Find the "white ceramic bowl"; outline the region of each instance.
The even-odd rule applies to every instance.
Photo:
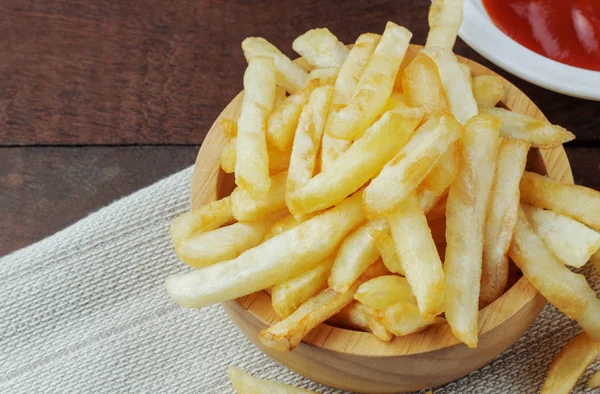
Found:
[[[534,84],[550,90],[571,96],[592,100],[600,101],[600,72],[582,69],[560,63],[542,56],[530,50],[513,40],[496,27],[487,13],[481,0],[464,0],[463,21],[458,35],[470,46],[490,61],[509,72]]]

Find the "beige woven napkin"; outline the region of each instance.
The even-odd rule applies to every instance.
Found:
[[[257,376],[281,381],[325,393],[340,392],[313,383],[271,360],[254,347],[228,319],[219,305],[197,311],[181,309],[169,300],[162,286],[166,275],[188,269],[174,257],[168,236],[168,227],[172,218],[187,209],[191,169],[187,169],[100,210],[74,225],[32,246],[0,259],[0,393],[233,393],[226,374],[227,365],[233,364]],[[529,331],[509,349],[489,364],[460,380],[435,389],[435,393],[535,393],[539,391],[549,364],[562,345],[580,329],[552,307],[548,305]],[[600,279],[588,266],[584,271],[599,290]],[[586,379],[581,379],[576,391],[584,392]]]

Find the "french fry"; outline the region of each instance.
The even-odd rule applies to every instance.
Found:
[[[388,232],[374,229],[369,229],[369,232],[375,243],[375,245],[379,251],[382,260],[384,264],[390,272],[402,275],[405,275],[405,273],[400,260],[396,252],[394,241]]]
[[[169,276],[165,284],[167,292],[176,303],[186,308],[198,308],[236,298],[283,282],[288,278],[301,273],[315,266],[326,257],[333,253],[347,234],[364,220],[362,205],[362,193],[358,193],[333,208],[289,230],[284,232],[249,250],[234,259],[184,274]]]
[[[293,62],[273,45],[263,38],[259,37],[248,37],[242,43],[242,48],[246,59],[249,64],[251,60],[258,57],[267,57],[273,59],[276,75],[277,85],[284,87],[291,95],[302,89],[308,78],[308,74],[298,65]]]
[[[349,49],[333,34],[326,28],[319,28],[310,30],[298,37],[293,41],[292,48],[306,60],[310,64],[316,68],[340,67],[348,55]]]
[[[286,198],[290,198],[298,189],[306,184],[313,176],[315,170],[319,148],[325,125],[325,121],[330,107],[333,88],[330,86],[324,86],[315,89],[312,93],[307,104],[304,107],[295,133],[293,146],[286,186]]]
[[[600,250],[597,250],[590,258],[590,260],[594,266],[594,267],[599,274],[600,272]]]
[[[280,284],[274,286],[271,293],[272,302],[272,306],[276,314],[281,318],[285,318],[295,311],[298,307],[319,292],[327,287],[327,280],[333,264],[333,257],[328,257],[316,266]]]
[[[589,287],[584,276],[571,271],[545,246],[543,242],[533,230],[528,222],[525,212],[520,208],[518,217],[508,255],[521,270],[530,283],[559,310],[572,319],[577,320],[587,334],[595,340],[600,340],[600,305],[593,290]]]
[[[309,80],[317,80],[320,86],[334,85],[338,75],[339,71],[339,67],[330,67],[328,68],[319,68],[312,70],[309,74]]]
[[[447,192],[450,185],[454,180],[458,171],[459,149],[458,143],[453,143],[448,149],[439,159],[417,188],[417,195],[419,199],[421,209],[427,214],[442,198]],[[444,212],[444,221],[445,219],[445,210]]]
[[[438,70],[452,113],[458,122],[464,125],[470,118],[478,114],[478,108],[473,95],[470,79],[464,73],[454,54],[448,50],[442,50],[439,48],[427,48],[423,50],[426,55],[433,59],[437,66]]]
[[[583,223],[596,231],[600,231],[600,199],[600,192],[583,186],[567,184],[562,183],[544,176],[526,171],[520,183],[521,201],[528,204],[541,207],[572,218]]]
[[[362,330],[371,333],[380,340],[385,341],[390,341],[393,337],[392,333],[387,330],[383,325],[376,320],[375,315],[376,312],[370,307],[355,301],[353,301],[332,318],[334,322],[338,322],[342,324],[351,326],[351,328]]]
[[[520,196],[519,183],[524,171],[530,144],[524,141],[509,139],[502,139],[499,147],[493,185],[489,200],[484,228],[484,242],[480,298],[486,302],[491,303],[503,293],[508,279],[508,261],[506,256],[512,237],[514,226],[516,222]]]
[[[450,112],[449,104],[440,77],[436,63],[427,55],[420,53],[409,64],[404,71],[402,75],[402,86],[406,103],[412,107],[416,107],[421,106],[425,111],[425,119],[443,115]]]
[[[258,220],[263,217],[273,213],[279,212],[286,209],[285,199],[287,172],[282,172],[271,177],[271,187],[267,195],[264,199],[256,199],[245,189],[237,187],[230,195],[231,203],[231,210],[235,219],[241,222],[250,222]]]
[[[331,111],[326,128],[326,133],[335,138],[353,140],[360,138],[377,117],[380,116],[391,93],[398,70],[407,49],[412,35],[408,30],[389,21],[381,39],[362,74],[360,80],[356,86],[351,99],[346,106],[339,111]]]
[[[429,10],[428,19],[430,28],[425,47],[439,47],[446,50],[451,51],[455,43],[458,34],[458,30],[461,24],[463,15],[462,11],[463,5],[463,0],[433,0]]]
[[[255,222],[247,223],[236,223],[207,232],[200,233],[183,240],[175,245],[175,251],[178,257],[185,263],[194,268],[200,268],[212,265],[219,262],[229,260],[237,257],[243,252],[260,244],[275,221],[278,217],[267,217]]]
[[[213,230],[223,225],[233,221],[233,217],[231,205],[231,199],[228,197],[211,202],[199,208],[183,214],[173,220],[170,227],[170,234],[173,244],[177,245],[194,234]]]
[[[353,300],[353,296],[360,284],[374,276],[377,276],[377,268],[373,267],[366,272],[344,293],[339,293],[329,288],[325,289],[304,303],[294,312],[286,318],[261,331],[259,335],[259,339],[263,345],[269,348],[280,351],[291,351],[298,345],[307,333],[320,324],[336,314]]]
[[[378,312],[376,315],[378,321],[391,332],[395,335],[402,336],[418,332],[423,330],[430,326],[443,324],[447,321],[441,317],[425,318],[421,315],[416,304],[407,302],[402,302],[389,307],[383,312]]]
[[[330,168],[332,163],[340,157],[350,146],[352,142],[350,141],[342,140],[331,137],[325,133],[323,135],[321,147],[321,171],[326,171]]]
[[[235,171],[237,142],[237,123],[225,118],[221,119],[222,126],[225,136],[228,141],[223,147],[220,160],[223,171],[227,173],[232,173]],[[291,151],[291,145],[287,151],[281,151],[277,148],[273,146],[267,138],[267,151],[269,159],[269,170],[272,175],[288,169]]]
[[[300,394],[313,393],[315,392],[287,385],[282,383],[256,378],[233,366],[229,366],[228,370],[228,374],[235,391],[239,394]]]
[[[237,137],[237,122],[227,118],[220,118],[219,122],[219,126],[220,126],[224,136],[226,140],[230,141],[235,138]]]
[[[446,207],[446,251],[444,269],[446,282],[445,303],[445,315],[455,336],[472,348],[477,347],[478,335],[478,311],[484,237],[484,224],[493,178],[490,174],[494,174],[499,138],[500,121],[490,116],[481,115],[473,118],[466,123],[462,141],[458,174],[450,187]]]
[[[409,139],[423,115],[423,110],[409,107],[404,113],[388,112],[372,125],[362,138],[354,142],[349,149],[326,169],[315,176],[288,201],[288,207],[293,214],[303,214],[327,208],[336,204],[361,187],[380,171],[383,166],[388,162]]]
[[[384,311],[391,306],[399,303],[408,302],[416,304],[417,302],[411,287],[406,278],[395,275],[386,275],[371,279],[360,285],[354,296],[357,301],[374,309]]]
[[[472,87],[473,83],[473,78],[472,76],[470,67],[465,63],[459,62],[459,66],[464,75],[466,79],[468,79]]]
[[[533,147],[544,148],[555,147],[575,139],[575,135],[562,127],[537,119],[501,108],[480,108],[480,112],[502,119],[501,136],[505,138],[510,138],[524,140],[530,142]]]
[[[600,356],[600,343],[592,341],[586,333],[582,332],[568,342],[560,351],[552,363],[549,369],[540,394],[550,394],[569,393],[575,386],[578,380],[589,366]]]
[[[369,60],[381,38],[378,34],[367,33],[359,36],[340,68],[334,87],[333,102],[332,106],[337,112],[349,103],[355,88]]]
[[[386,220],[377,220],[368,222],[347,236],[341,245],[334,262],[328,281],[329,288],[340,293],[346,292],[357,279],[378,259],[380,255],[374,240],[370,234],[370,229],[383,230],[389,228]]]
[[[245,90],[238,127],[236,149],[235,183],[245,189],[255,198],[264,198],[270,189],[269,162],[266,140],[266,132],[265,128],[266,120],[274,105],[275,97],[275,69],[271,58],[254,58],[249,61],[244,77],[244,86]]]
[[[273,237],[293,228],[315,216],[313,215],[306,215],[297,218],[292,215],[287,215],[275,222],[265,237],[265,240]]]
[[[267,149],[269,164],[269,174],[272,175],[287,170],[289,166],[290,159],[291,153],[291,149],[286,151],[282,151],[272,146],[267,141]]]
[[[577,268],[581,267],[587,263],[592,255],[600,248],[600,233],[591,229],[577,221],[566,216],[534,206],[523,204],[522,207],[532,228],[550,250],[565,264]]]
[[[418,128],[411,140],[400,150],[393,159],[389,161],[365,189],[365,209],[368,218],[376,218],[390,213],[397,210],[403,199],[411,192],[416,189],[438,160],[450,146],[460,138],[463,129],[451,115],[431,119]]]
[[[405,110],[408,105],[405,100],[405,97],[403,93],[395,90],[393,90],[384,108],[384,112],[391,111],[399,111],[401,112]]]
[[[483,108],[490,108],[495,107],[498,102],[504,97],[504,88],[501,77],[494,75],[481,75],[473,77],[473,94],[478,107]]]
[[[236,148],[237,138],[233,138],[226,143],[223,147],[221,153],[220,162],[222,170],[227,173],[234,173],[235,169],[236,157]]]
[[[294,135],[303,107],[307,102],[313,90],[320,85],[318,81],[314,80],[308,82],[304,88],[289,96],[278,106],[270,113],[267,122],[267,142],[276,148],[282,151],[291,151]]]
[[[413,191],[402,202],[397,210],[388,217],[389,223],[397,254],[400,259],[408,281],[415,295],[420,312],[427,321],[443,312],[444,296],[444,274],[441,261],[431,234],[425,215],[419,205],[419,200]]]
[[[275,96],[275,102],[274,107],[277,107],[287,96],[285,88],[281,87],[282,86],[278,86],[276,87]]]
[[[600,371],[597,371],[588,381],[588,387],[592,389],[594,389],[600,387]]]

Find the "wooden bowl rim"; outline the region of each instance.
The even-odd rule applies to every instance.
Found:
[[[341,353],[369,357],[393,357],[407,355],[422,354],[454,346],[466,346],[453,335],[448,324],[430,328],[421,332],[401,337],[395,337],[391,342],[384,342],[377,339],[370,333],[341,328],[324,323],[314,329],[303,339],[303,343]],[[238,119],[243,90],[225,108],[212,125],[198,153],[191,184],[191,207],[195,208],[221,197],[219,190],[224,183],[224,178],[229,175],[222,172],[218,158],[214,163],[206,163],[204,157],[215,157],[215,148],[219,152],[224,143],[224,138],[217,123],[223,117]],[[523,276],[498,299],[479,312],[479,336],[485,335],[509,319],[519,311],[534,300],[538,292]],[[481,64],[457,55],[459,62],[467,64],[474,75],[496,75],[501,78],[505,88],[505,94],[501,102],[508,108],[518,107],[518,111],[543,120],[548,120],[535,104],[518,88],[501,76]],[[532,150],[538,165],[544,168],[545,175],[564,182],[573,183],[573,178],[567,155],[563,147],[559,146],[554,148]],[[263,290],[229,302],[236,302],[262,323],[269,325],[279,319],[271,308],[270,297]],[[412,59],[423,46],[411,44],[405,58]],[[300,64],[307,65],[300,59],[295,60]],[[560,163],[562,168],[556,166]]]

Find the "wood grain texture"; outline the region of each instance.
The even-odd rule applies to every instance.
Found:
[[[44,238],[84,217],[88,214],[114,201],[192,164],[197,151],[197,146],[183,147],[94,147],[60,148],[49,147],[35,148],[0,148],[0,256]]]
[[[334,387],[352,391],[387,393],[417,390],[442,384],[459,378],[486,364],[518,339],[536,318],[546,301],[523,276],[497,300],[483,309],[479,315],[479,343],[477,349],[470,349],[456,338],[447,324],[403,337],[396,337],[390,342],[379,341],[371,334],[321,324],[309,333],[295,351],[288,353],[264,349],[257,341],[259,331],[277,320],[268,295],[264,292],[259,292],[225,303],[225,309],[244,334],[271,357],[310,379]],[[220,170],[220,150],[225,138],[220,127],[215,122],[198,154],[191,187],[192,208],[196,208],[207,202],[226,195],[231,189],[234,177]],[[560,146],[552,149],[533,149],[527,161],[529,170],[538,172],[567,183],[573,183],[573,176],[564,148]],[[509,109],[541,119],[546,119],[533,102],[507,80],[503,80],[505,92],[502,102]],[[241,93],[224,109],[220,117],[238,120],[242,97]],[[491,70],[464,58],[458,59],[470,66],[474,75],[494,74]],[[407,53],[408,60],[415,56],[420,47],[412,45]]]
[[[0,7],[0,145],[75,144],[200,144],[214,120],[224,107],[240,91],[245,62],[239,45],[246,36],[264,36],[292,57],[291,44],[294,38],[311,28],[326,26],[344,42],[353,42],[359,34],[367,31],[382,32],[386,21],[391,20],[413,31],[413,43],[424,43],[427,31],[428,1],[391,0],[305,1],[300,3],[290,0],[254,2],[243,1],[141,0],[111,1],[89,0],[2,0]],[[600,141],[600,104],[559,95],[531,85],[514,77],[508,79],[523,89],[554,122],[571,129],[581,141]],[[485,65],[491,65],[458,39],[456,52]]]

